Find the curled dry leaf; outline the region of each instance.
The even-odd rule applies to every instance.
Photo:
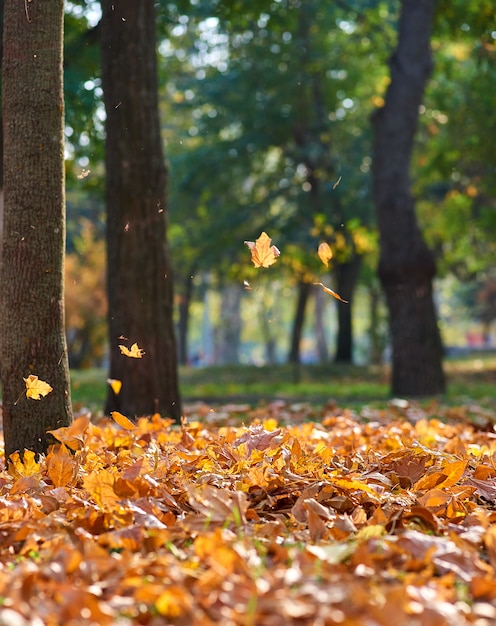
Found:
[[[126,430],[134,430],[136,427],[136,425],[124,415],[117,411],[112,411],[111,414],[112,419],[120,426]]]
[[[251,252],[251,260],[256,268],[262,267],[267,268],[276,262],[278,257],[280,256],[280,251],[275,245],[271,245],[272,239],[264,232],[262,232],[259,238],[255,242],[249,241],[243,242],[247,245]]]
[[[29,375],[29,377],[23,379],[25,383],[26,387],[26,396],[31,399],[38,400],[43,397],[49,394],[53,389],[48,383],[40,379],[35,375]]]
[[[56,439],[72,450],[80,450],[84,447],[88,428],[90,423],[90,417],[87,415],[77,417],[69,427],[64,427],[54,430],[47,431],[47,433],[52,435]]]
[[[348,303],[348,301],[344,300],[341,296],[329,288],[325,286],[322,282],[314,283],[314,285],[316,285],[321,286],[324,291],[338,300],[344,303]]]
[[[333,255],[332,251],[328,243],[324,242],[319,244],[318,249],[318,255],[320,259],[327,268],[329,265],[329,260],[331,260]]]

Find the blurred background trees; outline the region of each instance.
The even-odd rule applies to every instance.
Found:
[[[207,2],[166,2],[158,5],[158,52],[162,127],[169,163],[169,233],[176,279],[176,325],[181,363],[194,363],[336,359],[345,361],[381,358],[388,343],[384,303],[375,270],[379,254],[371,184],[372,138],[370,115],[383,105],[389,79],[388,61],[396,44],[400,3],[290,1],[254,2],[242,7],[233,0]],[[470,327],[490,335],[491,308],[491,264],[495,251],[495,149],[491,138],[495,123],[492,113],[496,80],[495,33],[491,26],[491,2],[484,0],[477,2],[441,2],[436,6],[431,41],[434,63],[420,110],[410,171],[419,225],[440,269],[433,293],[445,345],[463,345]],[[105,118],[98,51],[100,32],[98,2],[66,2],[66,117],[69,255],[78,254],[82,272],[99,272],[75,248],[91,219],[95,247],[103,231],[103,127]],[[279,264],[260,274],[251,269],[243,240],[255,238],[265,229],[282,252]],[[352,302],[350,306],[332,301],[310,283],[322,280]],[[328,241],[335,254],[328,271],[314,255],[320,241]],[[78,287],[78,278],[68,281],[68,318],[86,293],[70,300],[70,289]],[[102,330],[106,327],[98,307],[86,306],[86,314]],[[101,362],[101,335],[95,332],[94,347],[94,364]],[[457,318],[455,301],[464,296],[464,319]]]

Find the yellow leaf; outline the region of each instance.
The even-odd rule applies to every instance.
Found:
[[[329,265],[329,261],[332,257],[333,256],[332,251],[328,243],[324,242],[320,244],[319,243],[318,251],[318,255],[321,260],[327,268]]]
[[[131,349],[129,349],[125,346],[123,345],[119,345],[122,354],[129,357],[134,358],[142,358],[145,353],[141,348],[139,348],[137,343],[134,343],[131,347]]]
[[[356,538],[360,540],[366,540],[380,537],[388,533],[387,532],[384,526],[377,524],[373,524],[368,526],[361,528],[357,534]]]
[[[122,383],[120,380],[114,379],[109,378],[108,380],[107,378],[107,383],[109,384],[113,391],[115,395],[119,394],[122,387]]]
[[[105,469],[101,469],[97,472],[93,472],[83,478],[83,485],[98,506],[103,509],[112,509],[121,498],[115,493],[114,488],[115,477],[112,473]]]
[[[26,386],[26,396],[33,399],[38,400],[43,396],[45,396],[50,393],[53,389],[49,384],[44,381],[39,379],[37,375],[29,375],[29,377],[24,379]]]
[[[111,416],[117,424],[126,430],[134,430],[137,426],[125,416],[117,411],[112,411]]]
[[[36,453],[30,450],[24,450],[22,460],[18,451],[15,452],[9,456],[9,473],[15,477],[22,476],[27,477],[40,473],[40,465],[36,460]]]
[[[187,590],[178,585],[171,585],[167,588],[166,588],[156,600],[154,605],[157,612],[164,617],[173,618],[177,618],[191,610],[191,600]]]
[[[280,254],[280,252],[276,246],[271,244],[271,238],[264,232],[262,232],[259,238],[255,242],[247,241],[244,242],[249,248],[251,252],[251,259],[255,267],[263,267],[267,268],[276,262],[277,258]]]
[[[321,286],[324,291],[338,300],[345,303],[348,303],[348,301],[344,300],[341,296],[329,288],[324,285],[324,284],[320,282],[318,283],[314,283],[314,285],[316,285]]]

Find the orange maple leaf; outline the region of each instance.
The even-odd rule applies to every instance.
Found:
[[[259,238],[255,242],[249,241],[243,242],[247,245],[251,252],[251,259],[255,267],[263,267],[268,268],[277,261],[277,259],[280,255],[280,251],[275,245],[271,245],[272,239],[268,236],[266,232],[262,232]]]
[[[119,347],[121,351],[121,353],[128,357],[135,358],[142,358],[145,353],[141,348],[139,348],[137,343],[133,343],[130,349],[123,345],[119,345]]]
[[[87,434],[87,430],[90,424],[90,417],[87,415],[82,415],[75,419],[69,427],[61,427],[57,429],[47,431],[47,434],[50,434],[59,441],[64,444],[72,450],[80,450],[84,447]]]

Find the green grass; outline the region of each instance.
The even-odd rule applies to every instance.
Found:
[[[332,400],[343,406],[354,408],[367,403],[385,403],[389,398],[389,383],[388,372],[385,367],[329,364],[296,367],[285,365],[259,367],[251,366],[230,366],[202,368],[180,368],[180,383],[182,397],[185,403],[202,400],[214,404],[223,404],[231,402],[246,402],[252,404],[278,399],[294,402],[310,402],[318,406]],[[451,405],[464,404],[471,400],[496,409],[496,356],[487,354],[446,361],[445,366],[448,379],[448,391],[440,400]],[[107,390],[106,372],[98,369],[71,371],[72,385],[72,399],[77,410],[86,407],[93,411],[102,410]]]

